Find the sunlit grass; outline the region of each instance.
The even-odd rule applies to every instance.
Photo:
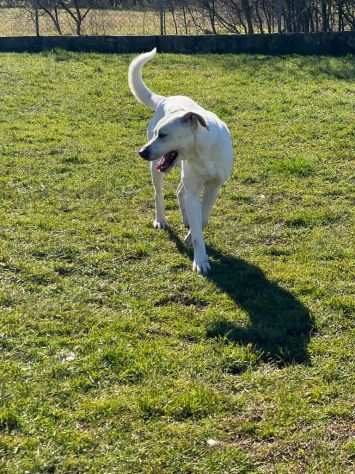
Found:
[[[0,250],[0,471],[8,473],[223,473],[246,472],[319,473],[352,472],[354,460],[353,432],[354,396],[353,194],[354,126],[354,58],[159,55],[145,69],[146,82],[160,94],[185,93],[220,115],[232,129],[236,158],[233,176],[224,188],[205,234],[213,270],[207,279],[191,273],[191,255],[182,242],[184,231],[175,196],[178,173],[170,175],[166,188],[170,232],[158,232],[152,228],[153,209],[152,188],[147,168],[135,151],[144,143],[149,111],[134,101],[127,88],[127,69],[131,56],[73,54],[60,51],[38,55],[0,54],[1,107],[0,112]]]

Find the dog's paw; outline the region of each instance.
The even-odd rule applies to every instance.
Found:
[[[155,219],[153,223],[153,227],[156,229],[166,229],[168,228],[168,224],[166,220],[162,219]]]
[[[192,268],[194,272],[195,272],[202,275],[207,275],[207,274],[211,269],[211,267],[208,261],[208,259],[200,261],[198,261],[195,260],[194,259]]]
[[[184,240],[186,246],[191,247],[192,247],[192,240],[191,231],[189,231]]]

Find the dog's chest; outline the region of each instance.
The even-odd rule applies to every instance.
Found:
[[[226,171],[223,165],[223,161],[220,156],[216,155],[210,149],[210,153],[202,155],[196,155],[188,159],[187,174],[193,174],[197,176],[204,181],[215,181],[224,182],[226,178]]]

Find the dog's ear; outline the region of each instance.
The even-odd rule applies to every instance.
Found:
[[[199,124],[207,129],[208,129],[208,126],[204,118],[200,115],[194,112],[187,112],[182,118],[182,122],[185,123],[190,123],[192,127],[197,128]]]

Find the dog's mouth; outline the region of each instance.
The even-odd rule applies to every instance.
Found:
[[[178,152],[174,150],[164,154],[159,160],[156,165],[156,169],[160,172],[165,172],[172,167],[175,161],[178,156]]]

